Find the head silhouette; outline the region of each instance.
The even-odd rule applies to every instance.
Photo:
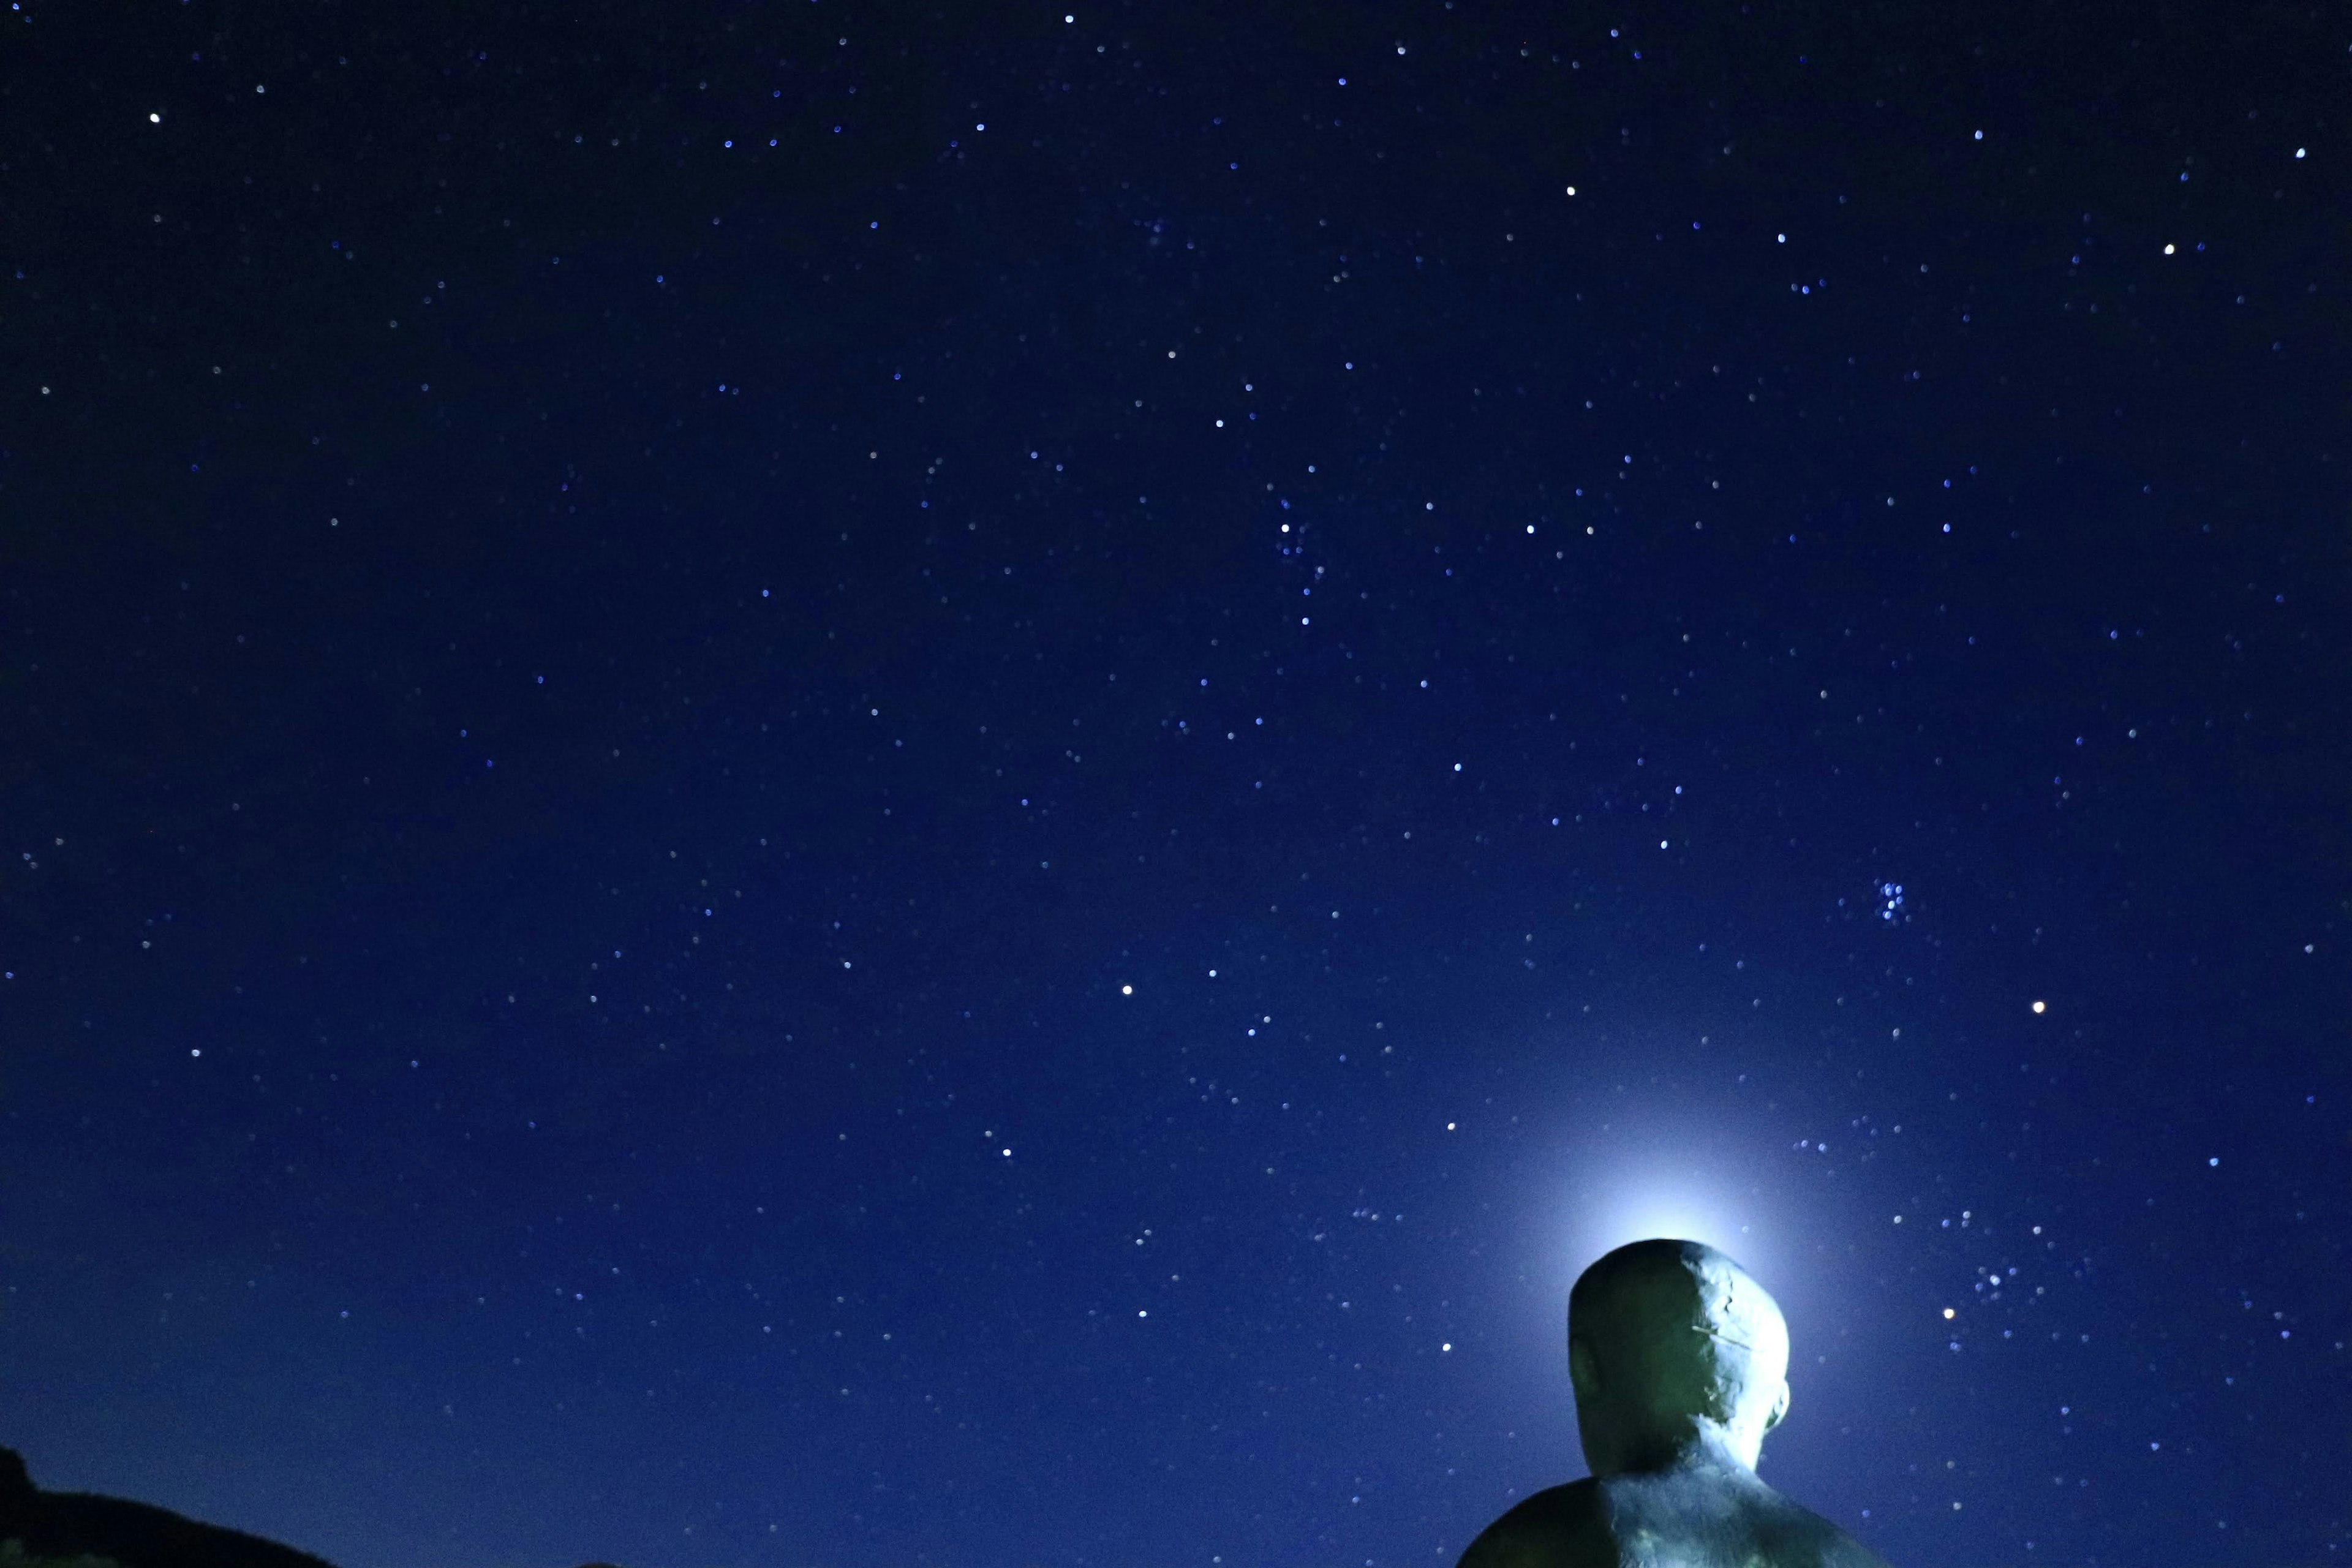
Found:
[[[1586,1464],[1595,1477],[1662,1469],[1696,1458],[1754,1469],[1764,1436],[1787,1413],[1789,1340],[1785,1321],[1773,1299],[1730,1258],[1701,1243],[1655,1238],[1616,1248],[1591,1266],[1574,1285],[1568,1307],[1570,1364]]]

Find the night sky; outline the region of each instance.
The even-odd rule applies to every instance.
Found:
[[[1562,1339],[1568,1284],[1609,1246],[1665,1233],[1730,1250],[1788,1310],[1795,1399],[1762,1474],[1901,1566],[2336,1563],[2352,1556],[2351,521],[2346,490],[2352,22],[2307,6],[1237,5],[16,3],[0,27],[0,1424],[41,1486],[133,1496],[367,1568],[1444,1568],[1513,1500],[1581,1474]]]

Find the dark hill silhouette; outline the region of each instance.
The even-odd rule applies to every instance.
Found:
[[[0,1447],[0,1542],[20,1542],[23,1555],[33,1558],[100,1557],[127,1568],[333,1568],[324,1560],[274,1542],[230,1529],[205,1524],[156,1506],[98,1494],[43,1491],[35,1487],[19,1453]]]

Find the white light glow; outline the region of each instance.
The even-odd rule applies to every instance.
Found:
[[[1590,1161],[1576,1186],[1564,1228],[1571,1276],[1612,1248],[1641,1239],[1661,1237],[1696,1240],[1723,1251],[1757,1272],[1772,1231],[1754,1172],[1743,1179],[1737,1173],[1654,1148],[1629,1158],[1622,1148],[1613,1159]]]
[[[1740,1106],[1707,1107],[1685,1098],[1679,1107],[1612,1116],[1609,1125],[1570,1137],[1560,1148],[1560,1184],[1549,1203],[1552,1292],[1562,1304],[1574,1279],[1601,1255],[1633,1241],[1661,1237],[1698,1241],[1735,1258],[1791,1310],[1807,1296],[1818,1238],[1838,1232],[1837,1201],[1811,1180],[1818,1172],[1801,1165]]]

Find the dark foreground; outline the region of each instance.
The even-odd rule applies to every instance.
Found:
[[[97,1558],[128,1568],[333,1568],[322,1559],[271,1541],[230,1529],[199,1522],[161,1507],[98,1494],[43,1491],[34,1485],[19,1453],[0,1447],[0,1551],[23,1560]]]

